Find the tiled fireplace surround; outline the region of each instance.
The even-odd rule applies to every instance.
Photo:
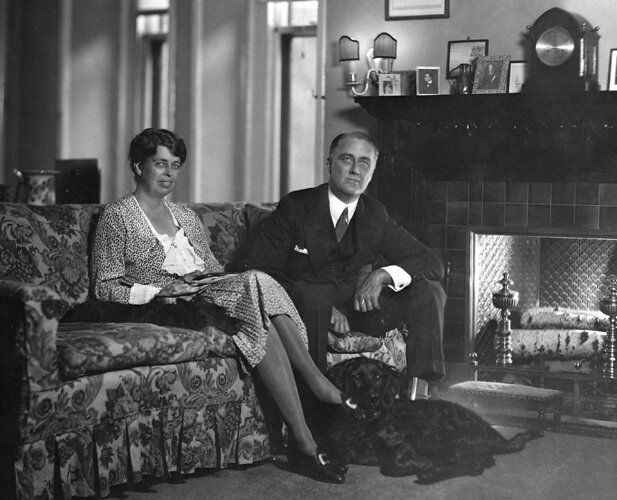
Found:
[[[592,233],[617,235],[617,92],[585,92],[577,95],[553,93],[537,94],[519,94],[384,98],[377,97],[357,98],[356,102],[375,120],[373,134],[379,137],[380,159],[371,192],[385,203],[393,217],[442,256],[448,270],[444,283],[448,296],[444,334],[444,349],[448,362],[469,363],[468,355],[473,345],[473,333],[467,332],[467,298],[469,269],[468,240],[471,230],[491,232],[526,231],[536,234],[562,232],[571,235]]]
[[[423,199],[418,201],[421,207],[424,230],[423,240],[444,258],[448,271],[444,284],[448,293],[444,339],[447,360],[465,363],[466,347],[465,343],[467,274],[468,255],[467,251],[469,229],[479,230],[511,228],[518,231],[527,227],[532,232],[564,231],[569,234],[599,230],[603,233],[617,233],[617,183],[504,182],[460,181],[424,181],[421,191]],[[494,281],[501,279],[499,274]]]

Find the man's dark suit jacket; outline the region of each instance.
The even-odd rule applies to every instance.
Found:
[[[290,281],[300,281],[327,283],[332,281],[328,260],[329,242],[334,230],[329,208],[327,183],[317,187],[293,192],[281,199],[275,212],[266,221],[250,253],[250,266],[269,273],[284,286]],[[443,264],[440,258],[390,217],[382,204],[367,195],[361,195],[353,217],[356,228],[358,248],[346,266],[346,273],[359,274],[364,265],[379,266],[394,264],[400,266],[415,280],[421,279],[438,280],[443,277]]]
[[[422,279],[439,280],[443,274],[442,260],[431,250],[420,242],[390,217],[382,204],[366,195],[361,195],[351,223],[355,228],[355,242],[342,271],[340,265],[337,272],[329,259],[331,249],[337,245],[329,207],[327,183],[317,187],[293,192],[281,199],[274,213],[264,221],[263,227],[250,251],[249,267],[261,270],[271,275],[284,287],[296,305],[307,326],[310,352],[320,369],[325,370],[327,343],[327,332],[333,305],[340,307],[352,299],[359,276],[375,268],[394,263],[404,269],[411,277],[413,281]]]

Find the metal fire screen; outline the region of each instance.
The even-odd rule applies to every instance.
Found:
[[[606,294],[607,276],[617,275],[617,239],[598,236],[563,236],[552,234],[490,234],[472,232],[469,239],[470,245],[470,326],[473,333],[469,347],[476,352],[481,363],[492,355],[494,333],[498,326],[499,311],[492,305],[492,293],[500,288],[497,282],[506,271],[514,283],[510,288],[519,291],[519,304],[514,313],[522,311],[526,308],[548,306],[581,310],[598,311],[600,301]]]

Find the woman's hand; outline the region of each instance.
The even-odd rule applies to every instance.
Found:
[[[197,293],[202,287],[198,285],[192,285],[187,283],[183,281],[176,281],[178,282],[173,282],[163,287],[157,295],[157,296],[162,297],[174,297],[188,295],[193,295]]]

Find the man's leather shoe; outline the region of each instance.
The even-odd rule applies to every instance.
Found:
[[[287,457],[290,471],[300,474],[318,481],[339,484],[344,483],[345,479],[345,472],[342,472],[341,467],[336,465],[331,462],[326,453],[322,452],[318,449],[315,455],[308,455],[296,450],[288,450]]]
[[[409,380],[409,385],[407,391],[408,398],[413,401],[416,400],[426,400],[430,399],[429,390],[429,385],[427,381],[421,378],[414,377]]]

